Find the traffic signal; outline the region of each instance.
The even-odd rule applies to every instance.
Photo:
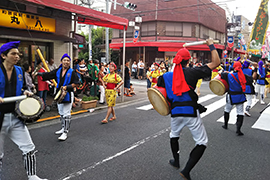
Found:
[[[129,2],[125,2],[124,5],[124,7],[128,9],[135,10],[137,7],[137,5]]]

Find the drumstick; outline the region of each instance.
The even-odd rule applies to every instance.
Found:
[[[47,71],[47,72],[51,72],[50,71],[44,58],[39,48],[37,48],[37,52],[39,56],[40,57],[42,62],[43,62],[44,66]],[[55,87],[57,87],[57,84],[55,80],[53,79],[52,81]]]
[[[202,45],[208,43],[205,41],[195,41],[197,42],[186,43],[182,46],[184,47],[191,46]],[[212,42],[216,44],[220,42],[218,40],[214,40],[214,41]]]
[[[22,95],[20,96],[16,96],[3,98],[3,103],[8,103],[17,101],[25,99],[27,96],[26,95]]]

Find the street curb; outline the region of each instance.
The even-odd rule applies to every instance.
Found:
[[[85,110],[75,111],[77,112],[72,112],[71,115],[75,115],[84,113],[91,112],[89,113],[99,110],[105,109],[108,107],[106,106],[101,106],[99,107],[93,108]],[[139,99],[138,99],[130,101],[122,102],[118,102],[115,107],[116,107],[132,103],[139,101],[145,100],[145,98],[141,98]],[[36,121],[36,123],[40,123],[45,121],[52,120],[56,119],[60,117],[60,115],[56,115],[58,116],[53,116],[40,119]]]

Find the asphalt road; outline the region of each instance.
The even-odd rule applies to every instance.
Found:
[[[97,111],[93,113],[83,114],[72,117],[71,130],[66,141],[59,142],[54,132],[60,128],[59,119],[41,123],[29,125],[31,135],[38,151],[37,158],[38,176],[52,180],[60,180],[65,179],[78,180],[182,180],[179,174],[180,170],[176,170],[168,164],[168,160],[172,157],[169,144],[170,120],[169,116],[164,117],[160,115],[154,110],[140,110],[135,108],[150,104],[146,96],[145,100],[141,100],[136,102],[117,105],[116,110],[117,120],[103,125],[99,123],[105,117],[106,109]],[[203,157],[191,173],[192,180],[269,180],[270,174],[270,148],[269,131],[265,131],[257,129],[251,128],[260,115],[259,112],[265,106],[258,103],[251,109],[252,117],[245,117],[242,130],[245,135],[241,137],[236,136],[235,131],[235,125],[230,124],[228,131],[221,128],[222,123],[216,121],[223,116],[223,106],[216,109],[207,109],[213,112],[203,117],[203,121],[207,131],[209,140],[208,146]],[[21,153],[17,147],[8,139],[6,139],[5,146],[5,154],[3,164],[3,173],[2,180],[23,180],[27,178],[23,165]],[[181,135],[180,142],[180,162],[181,168],[184,167],[189,155],[195,144],[188,129],[184,128]],[[201,104],[208,106],[225,97],[217,96]],[[211,93],[207,84],[203,83],[201,91],[201,97]],[[265,102],[269,102],[268,98]]]

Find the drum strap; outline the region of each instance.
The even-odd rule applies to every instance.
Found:
[[[240,84],[240,83],[237,79],[233,74],[231,74],[232,76],[236,81],[237,82]]]

